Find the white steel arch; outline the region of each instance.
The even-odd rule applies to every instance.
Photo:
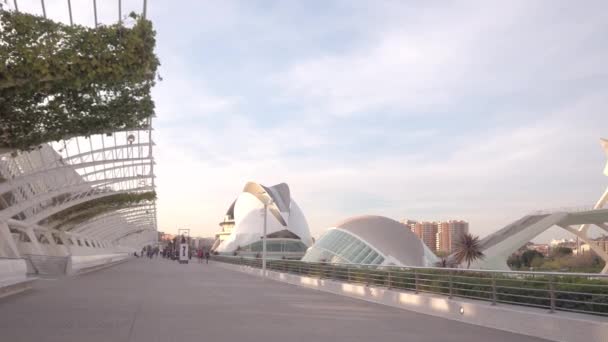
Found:
[[[595,243],[589,233],[590,228],[594,225],[600,229],[608,232],[608,195],[608,186],[594,206],[583,210],[577,209],[561,209],[530,214],[481,240],[481,246],[485,256],[484,260],[479,260],[473,263],[471,267],[495,269],[508,269],[506,262],[507,258],[516,250],[541,233],[554,226],[558,226],[575,235],[584,242],[600,257],[604,260],[606,264],[601,273],[608,274],[608,252]],[[600,139],[601,145],[608,158],[608,140]],[[603,173],[608,177],[608,162]]]
[[[156,210],[154,200],[149,198],[137,203],[132,203],[114,208],[76,224],[69,224],[57,231],[48,219],[81,204],[91,204],[98,200],[115,195],[134,194],[147,194],[155,189],[153,169],[154,163],[152,148],[151,129],[127,131],[74,138],[56,143],[45,144],[40,148],[29,152],[7,153],[0,155],[0,222],[10,222],[10,227],[27,231],[35,237],[34,231],[46,230],[100,241],[113,241],[120,246],[126,243],[136,245],[124,247],[139,248],[142,243],[151,244],[156,242],[157,231]],[[130,237],[123,241],[126,236]]]

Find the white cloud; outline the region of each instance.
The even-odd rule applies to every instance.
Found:
[[[564,86],[556,83],[589,77],[597,74],[608,55],[608,47],[588,41],[598,34],[598,28],[606,29],[607,17],[604,11],[593,12],[588,7],[582,16],[578,11],[562,13],[558,7],[527,2],[510,2],[501,4],[482,2],[472,6],[420,9],[420,17],[412,23],[406,20],[377,34],[377,40],[355,50],[339,54],[325,55],[297,62],[282,74],[273,76],[272,80],[282,87],[286,101],[303,102],[337,115],[381,109],[395,109],[406,115],[431,110],[446,109],[462,101],[479,101],[486,97],[515,93],[535,92]],[[585,53],[572,48],[590,50]]]

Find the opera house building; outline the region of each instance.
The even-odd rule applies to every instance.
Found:
[[[220,225],[222,229],[216,236],[216,240],[212,248],[213,251],[226,255],[237,255],[245,257],[260,257],[262,250],[262,240],[264,224],[264,206],[268,204],[267,219],[267,254],[269,258],[300,259],[312,244],[312,240],[307,222],[301,210],[291,196],[289,186],[283,183],[268,187],[254,182],[249,182],[226,212],[224,220]]]

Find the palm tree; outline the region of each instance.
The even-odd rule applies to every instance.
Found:
[[[473,236],[469,233],[461,235],[460,239],[456,242],[454,257],[455,261],[459,264],[466,261],[467,265],[467,270],[470,266],[471,262],[479,259],[483,259],[485,256],[481,250],[481,247],[479,237]]]

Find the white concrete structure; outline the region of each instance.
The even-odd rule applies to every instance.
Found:
[[[591,243],[589,232],[590,227],[594,225],[608,233],[608,209],[603,209],[608,202],[608,187],[592,208],[578,209],[560,209],[535,213],[528,215],[481,240],[482,249],[485,255],[484,259],[472,263],[471,268],[479,268],[503,270],[509,269],[506,263],[507,258],[516,250],[541,233],[554,226],[558,226],[575,235],[607,263],[601,273],[608,274],[608,254],[596,244]],[[600,139],[601,145],[608,157],[608,140]],[[604,172],[608,177],[608,163]]]
[[[262,245],[261,240],[264,223],[264,203],[271,202],[268,208],[267,239],[269,257],[291,256],[296,257],[301,257],[306,249],[312,245],[312,240],[307,222],[301,210],[291,196],[290,190],[287,184],[283,183],[268,187],[250,181],[245,186],[242,192],[233,203],[226,214],[227,219],[234,219],[234,225],[228,237],[218,243],[214,250],[220,253],[233,253],[248,254],[261,252]]]
[[[346,263],[376,265],[419,266],[433,266],[439,260],[435,255],[414,233],[401,223],[386,217],[366,215],[348,219],[330,228],[307,252],[302,260],[312,262]]]

